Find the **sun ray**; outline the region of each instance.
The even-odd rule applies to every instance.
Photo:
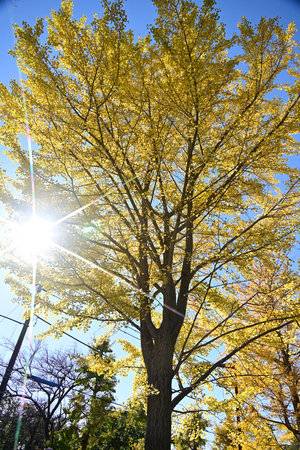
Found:
[[[7,253],[12,250],[18,247],[18,244],[16,243],[12,245],[1,251],[0,252],[0,256],[1,256],[6,253]]]
[[[117,190],[121,187],[126,185],[135,179],[140,175],[146,171],[147,170],[143,170],[143,171],[139,173],[125,182],[120,184],[117,186],[111,189],[107,192],[101,196],[97,198],[85,205],[79,208],[67,215],[51,224],[51,228],[63,222],[71,217],[73,217],[86,209],[94,204],[98,202],[102,199],[106,197],[111,193]]]
[[[30,252],[32,259],[32,286],[29,327],[27,351],[26,362],[23,384],[23,392],[20,406],[19,415],[16,431],[13,450],[17,449],[22,420],[22,416],[24,407],[27,381],[27,375],[29,359],[29,353],[32,337],[36,288],[35,290],[37,267],[37,248],[35,244]],[[24,84],[21,71],[19,69],[19,77],[22,90],[22,97],[25,116],[26,132],[29,158],[32,202],[32,223],[35,227],[37,223],[36,202],[34,172],[33,156],[28,115],[26,104],[26,100]],[[127,281],[123,278],[115,274],[110,272],[98,265],[64,248],[53,242],[50,243],[57,248],[101,271],[109,275],[119,279],[124,283],[137,292],[157,302],[163,307],[167,308],[180,316],[185,317],[181,313],[172,308],[167,305],[162,305],[159,300],[144,292],[136,286]],[[70,213],[49,225],[49,229],[54,227],[72,217],[76,216],[86,209],[95,204],[113,192],[128,184],[142,174],[150,169],[145,169],[129,179],[127,181],[116,186],[94,200]],[[1,221],[18,231],[22,230],[22,226],[2,217]],[[1,251],[0,256],[13,250],[21,246],[21,242],[17,240],[14,244]]]
[[[125,182],[109,190],[109,191],[85,205],[84,205],[58,220],[52,223],[46,225],[48,231],[55,226],[80,213],[89,207],[98,202],[102,199],[106,197],[113,192],[120,189],[120,187],[124,186],[140,176],[143,173],[147,172],[148,170],[147,168]],[[36,230],[38,230],[41,221],[37,219],[36,212],[35,192],[34,181],[33,164],[31,144],[30,134],[28,125],[26,125],[26,131],[28,143],[30,159],[31,186],[32,190],[32,215],[31,226]],[[26,224],[21,226],[19,223],[11,221],[0,216],[0,220],[1,220],[9,225],[13,230],[13,227],[16,231],[24,234],[24,240],[28,241],[25,228],[28,226]],[[19,240],[18,243],[14,244],[3,251],[0,251],[0,256],[5,253],[19,246],[22,246],[22,244]],[[49,239],[49,235],[48,237],[45,232],[45,237],[48,242]],[[26,104],[24,98],[24,108],[26,113]],[[22,88],[23,89],[23,82],[21,78]],[[29,227],[28,229],[27,229],[29,234]],[[33,241],[32,239],[29,240]]]
[[[111,276],[120,280],[134,290],[154,301],[158,302],[163,308],[166,308],[178,315],[185,317],[183,314],[171,307],[167,305],[162,304],[158,299],[145,292],[133,284],[127,281],[123,278],[105,269],[99,265],[98,265],[71,251],[53,242],[52,241],[52,245],[57,248],[74,257],[84,262],[92,267],[101,271]]]
[[[14,227],[16,224],[16,223],[3,217],[0,217],[0,221],[4,222],[10,226],[10,227]]]
[[[25,371],[24,372],[23,393],[21,402],[17,427],[15,437],[14,446],[13,450],[16,450],[18,446],[19,435],[21,427],[23,410],[24,410],[25,399],[27,379],[27,371],[29,363],[31,341],[32,337],[33,324],[35,301],[35,286],[36,276],[37,258],[36,251],[35,247],[33,251],[32,262],[32,292],[31,299],[30,316],[29,329],[27,350]],[[31,186],[32,202],[32,220],[34,224],[36,221],[36,207],[35,190],[34,175],[33,158],[29,125],[28,113],[27,113],[25,93],[24,85],[21,71],[19,69],[19,76],[20,82],[22,89],[22,97],[25,116],[27,141],[29,155],[30,169]]]

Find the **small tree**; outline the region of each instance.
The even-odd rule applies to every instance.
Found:
[[[35,426],[28,426],[28,429],[39,430],[42,425],[43,429],[43,446],[49,440],[51,440],[51,434],[55,431],[63,427],[67,418],[64,409],[73,390],[77,385],[76,381],[80,375],[76,371],[77,366],[76,357],[77,355],[75,347],[71,352],[62,350],[50,351],[43,341],[35,341],[33,346],[30,351],[29,362],[27,371],[28,377],[26,385],[24,415],[24,428],[26,425],[26,417],[31,417],[31,412],[37,422]],[[7,387],[8,396],[6,397],[15,404],[15,398],[21,398],[23,394],[22,389],[27,358],[26,351],[19,353],[14,369]],[[60,387],[52,387],[42,383],[34,381],[30,376],[36,376],[48,381],[56,383]],[[4,373],[6,364],[3,360],[1,363],[2,373]],[[8,342],[7,347],[12,348],[13,344]],[[19,438],[22,439],[22,433]]]
[[[43,423],[38,409],[30,402],[25,402],[23,407],[21,427],[19,437],[19,442],[23,450],[38,450],[44,447],[45,443],[45,435]],[[20,414],[20,401],[10,396],[7,392],[1,403],[0,418],[0,450],[14,450],[15,436]]]
[[[68,450],[71,446],[72,450],[106,450],[110,449],[127,450],[144,438],[146,422],[146,416],[142,404],[135,404],[133,408],[129,402],[124,408],[117,408],[113,405],[115,399],[114,394],[117,381],[107,370],[100,374],[91,370],[83,359],[78,369],[79,376],[74,394],[65,410],[68,416],[66,425],[59,431],[54,434],[51,446],[56,450]],[[108,368],[115,361],[107,340],[96,347],[97,351],[93,352],[94,359],[101,359],[101,363]]]
[[[78,449],[82,450],[91,449],[98,440],[97,434],[99,429],[104,426],[108,419],[108,415],[113,411],[112,404],[114,400],[115,387],[117,383],[115,377],[109,377],[105,372],[100,375],[90,370],[86,362],[82,361],[76,371],[78,377],[76,381],[76,386],[72,397],[65,411],[67,418],[65,426],[59,431],[55,433],[52,438],[52,444],[53,448],[60,450],[72,448],[73,450]],[[101,359],[104,364],[110,364],[114,359],[108,341],[105,341],[95,349],[94,356]]]
[[[187,417],[181,417],[180,424],[176,431],[173,441],[175,445],[176,450],[199,450],[205,448],[206,443],[206,439],[204,439],[205,432],[209,425],[209,423],[203,416],[202,412],[196,412],[185,415]]]
[[[108,449],[125,450],[135,448],[135,445],[142,445],[144,441],[146,425],[146,416],[144,408],[142,404],[136,404],[133,406],[129,403],[122,408],[116,409],[109,414],[106,421],[97,429],[97,444],[90,450],[110,450]]]
[[[235,428],[232,421],[227,421],[224,422],[224,423],[216,425],[214,429],[214,438],[212,448],[214,450],[233,450],[232,443],[233,443],[232,436],[231,438],[232,433],[235,433]]]

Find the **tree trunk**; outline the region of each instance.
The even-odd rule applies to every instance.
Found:
[[[36,434],[36,432],[40,424],[41,417],[39,417],[37,422],[30,434],[30,438],[25,445],[25,450],[30,450]]]
[[[145,450],[170,450],[171,440],[171,418],[172,410],[171,406],[172,386],[172,369],[173,347],[169,336],[160,337],[156,338],[150,355],[148,354],[146,366],[148,374],[148,380],[150,391],[147,404],[147,418],[145,442]]]
[[[86,450],[88,445],[89,438],[89,434],[90,436],[89,430],[85,430],[82,436],[81,441],[81,450]]]
[[[45,442],[47,442],[50,438],[50,420],[48,418],[44,418],[44,422],[45,438]]]

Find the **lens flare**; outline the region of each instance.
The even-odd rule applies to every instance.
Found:
[[[158,302],[163,308],[166,308],[178,315],[184,317],[182,318],[186,317],[181,313],[168,305],[163,304],[156,298],[145,292],[141,289],[131,283],[120,277],[120,275],[117,275],[92,262],[77,254],[57,244],[53,243],[52,243],[55,247],[80,260],[84,262],[92,267],[101,271],[113,277],[118,279],[122,282],[130,287],[134,290],[154,301]]]
[[[14,227],[13,236],[13,240],[16,244],[19,250],[23,253],[32,255],[36,255],[41,253],[49,247],[51,243],[51,234],[50,225],[47,221],[39,219],[35,219],[28,222],[21,226]]]

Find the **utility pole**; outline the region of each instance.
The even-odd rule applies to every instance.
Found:
[[[27,319],[24,323],[18,340],[8,365],[5,372],[0,388],[0,405],[3,398],[6,388],[7,385],[10,378],[13,367],[19,352],[26,333],[26,331],[29,325],[31,319]],[[39,282],[35,286],[35,294],[39,293],[42,291],[46,292],[46,291]]]
[[[19,352],[26,333],[27,329],[29,325],[30,319],[27,319],[24,323],[18,340],[8,365],[5,372],[0,388],[0,405],[3,398],[6,388],[8,382],[10,378],[13,367]]]

